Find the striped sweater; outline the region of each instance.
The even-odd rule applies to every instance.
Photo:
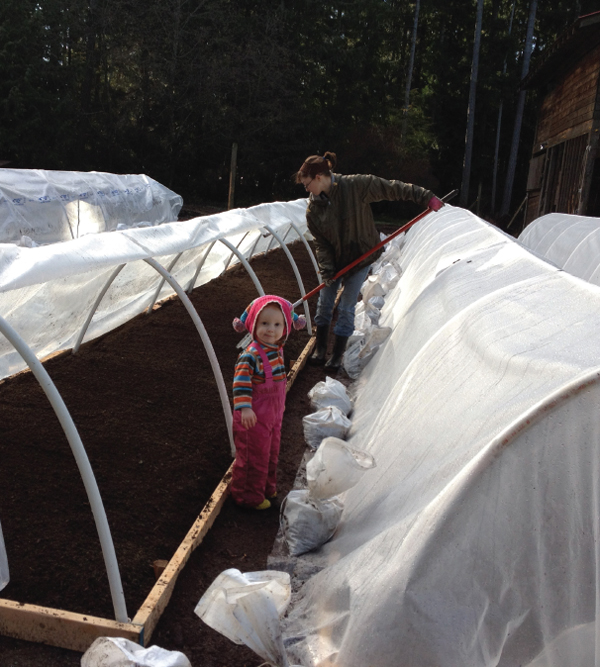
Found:
[[[239,354],[234,371],[233,386],[233,406],[235,411],[243,408],[252,408],[252,385],[264,383],[265,379],[262,359],[260,355],[251,344]],[[274,381],[286,381],[286,376],[282,346],[272,346],[256,342],[262,348],[270,362]]]

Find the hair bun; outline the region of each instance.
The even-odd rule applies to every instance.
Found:
[[[324,159],[329,161],[332,169],[334,168],[337,162],[337,157],[335,153],[329,151],[324,153],[323,157]]]

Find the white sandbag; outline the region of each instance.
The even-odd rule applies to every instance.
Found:
[[[331,406],[338,407],[343,414],[347,415],[351,412],[352,404],[347,392],[346,387],[340,382],[328,376],[325,381],[318,382],[308,393],[312,406],[316,411]]]
[[[278,571],[261,571],[242,574],[239,570],[232,568],[221,573],[210,586],[199,601],[194,611],[205,623],[237,644],[245,644],[262,658],[277,667],[290,667],[283,644],[280,625],[280,619],[289,604],[291,593],[290,574]]]
[[[105,637],[98,637],[81,658],[81,667],[191,667],[191,663],[185,655],[178,651],[171,651],[155,646],[145,648],[125,638]]]
[[[344,369],[351,379],[357,379],[363,369],[377,351],[382,343],[388,338],[391,332],[391,328],[387,327],[372,326],[364,335],[354,335],[350,337],[348,346],[344,353],[342,363]]]
[[[339,438],[329,437],[323,440],[312,459],[308,461],[306,468],[308,488],[312,499],[324,499],[336,496],[354,486],[366,471],[376,466],[373,456],[367,452],[353,447]]]
[[[351,379],[356,380],[362,371],[368,360],[364,360],[361,354],[366,348],[366,338],[365,334],[359,333],[355,332],[350,338],[342,359],[342,365],[346,373]]]
[[[374,296],[369,299],[368,303],[378,310],[382,310],[381,309],[385,303],[385,301],[384,297],[380,296]]]
[[[9,583],[10,578],[9,573],[9,569],[7,556],[1,525],[0,526],[0,591]]]
[[[361,287],[360,291],[364,301],[369,301],[370,298],[376,296],[385,296],[386,292],[383,288],[378,279],[378,275],[369,275]]]
[[[309,447],[316,449],[325,437],[335,437],[344,439],[351,426],[351,422],[342,412],[337,406],[329,406],[303,417],[303,427],[305,440]]]
[[[333,535],[339,523],[343,510],[343,503],[338,497],[320,500],[312,498],[307,489],[291,491],[282,502],[280,513],[280,526],[291,556],[297,556],[317,548],[328,541]]]
[[[383,267],[378,277],[380,283],[383,289],[386,294],[397,285],[402,273],[397,269],[393,263],[389,263]]]
[[[385,251],[377,261],[372,264],[371,273],[376,275],[381,269],[381,267],[390,262],[398,262],[402,253],[402,250],[406,242],[405,233],[403,233],[389,241],[385,247]],[[384,237],[383,240],[388,237]]]
[[[377,325],[381,314],[380,311],[381,306],[376,306],[373,302],[375,301],[383,303],[384,301],[383,297],[372,297],[368,302],[362,301],[358,303],[355,310],[354,327],[355,331],[360,331],[365,332],[370,329],[372,325]]]
[[[369,315],[366,311],[366,306],[365,308],[364,302],[360,302],[357,306],[355,310],[354,325],[354,331],[351,338],[358,332],[364,332],[370,328],[373,324],[371,319]]]

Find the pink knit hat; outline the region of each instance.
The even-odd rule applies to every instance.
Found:
[[[306,320],[304,316],[298,316],[292,309],[292,304],[288,301],[280,297],[273,295],[266,295],[257,298],[248,306],[240,318],[234,318],[233,323],[234,329],[240,333],[247,331],[254,335],[254,331],[257,319],[261,311],[269,304],[277,304],[283,312],[285,324],[285,339],[286,341],[292,326],[296,329],[302,329],[306,324]]]

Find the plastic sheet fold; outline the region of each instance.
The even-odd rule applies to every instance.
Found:
[[[184,289],[203,284],[220,275],[227,266],[234,266],[240,261],[220,239],[226,240],[245,257],[265,252],[272,241],[272,236],[264,232],[265,225],[281,231],[286,243],[292,243],[306,233],[306,199],[289,202],[276,202],[183,221],[88,235],[62,242],[34,247],[0,244],[0,312],[40,358],[74,346],[90,312],[94,315],[83,340],[90,340],[119,326],[142,312],[156,300],[168,298],[175,292],[144,260],[152,257],[165,267],[172,266],[171,273]],[[0,336],[0,379],[24,369],[24,362],[4,338]],[[94,312],[94,303],[106,286],[107,292]]]

